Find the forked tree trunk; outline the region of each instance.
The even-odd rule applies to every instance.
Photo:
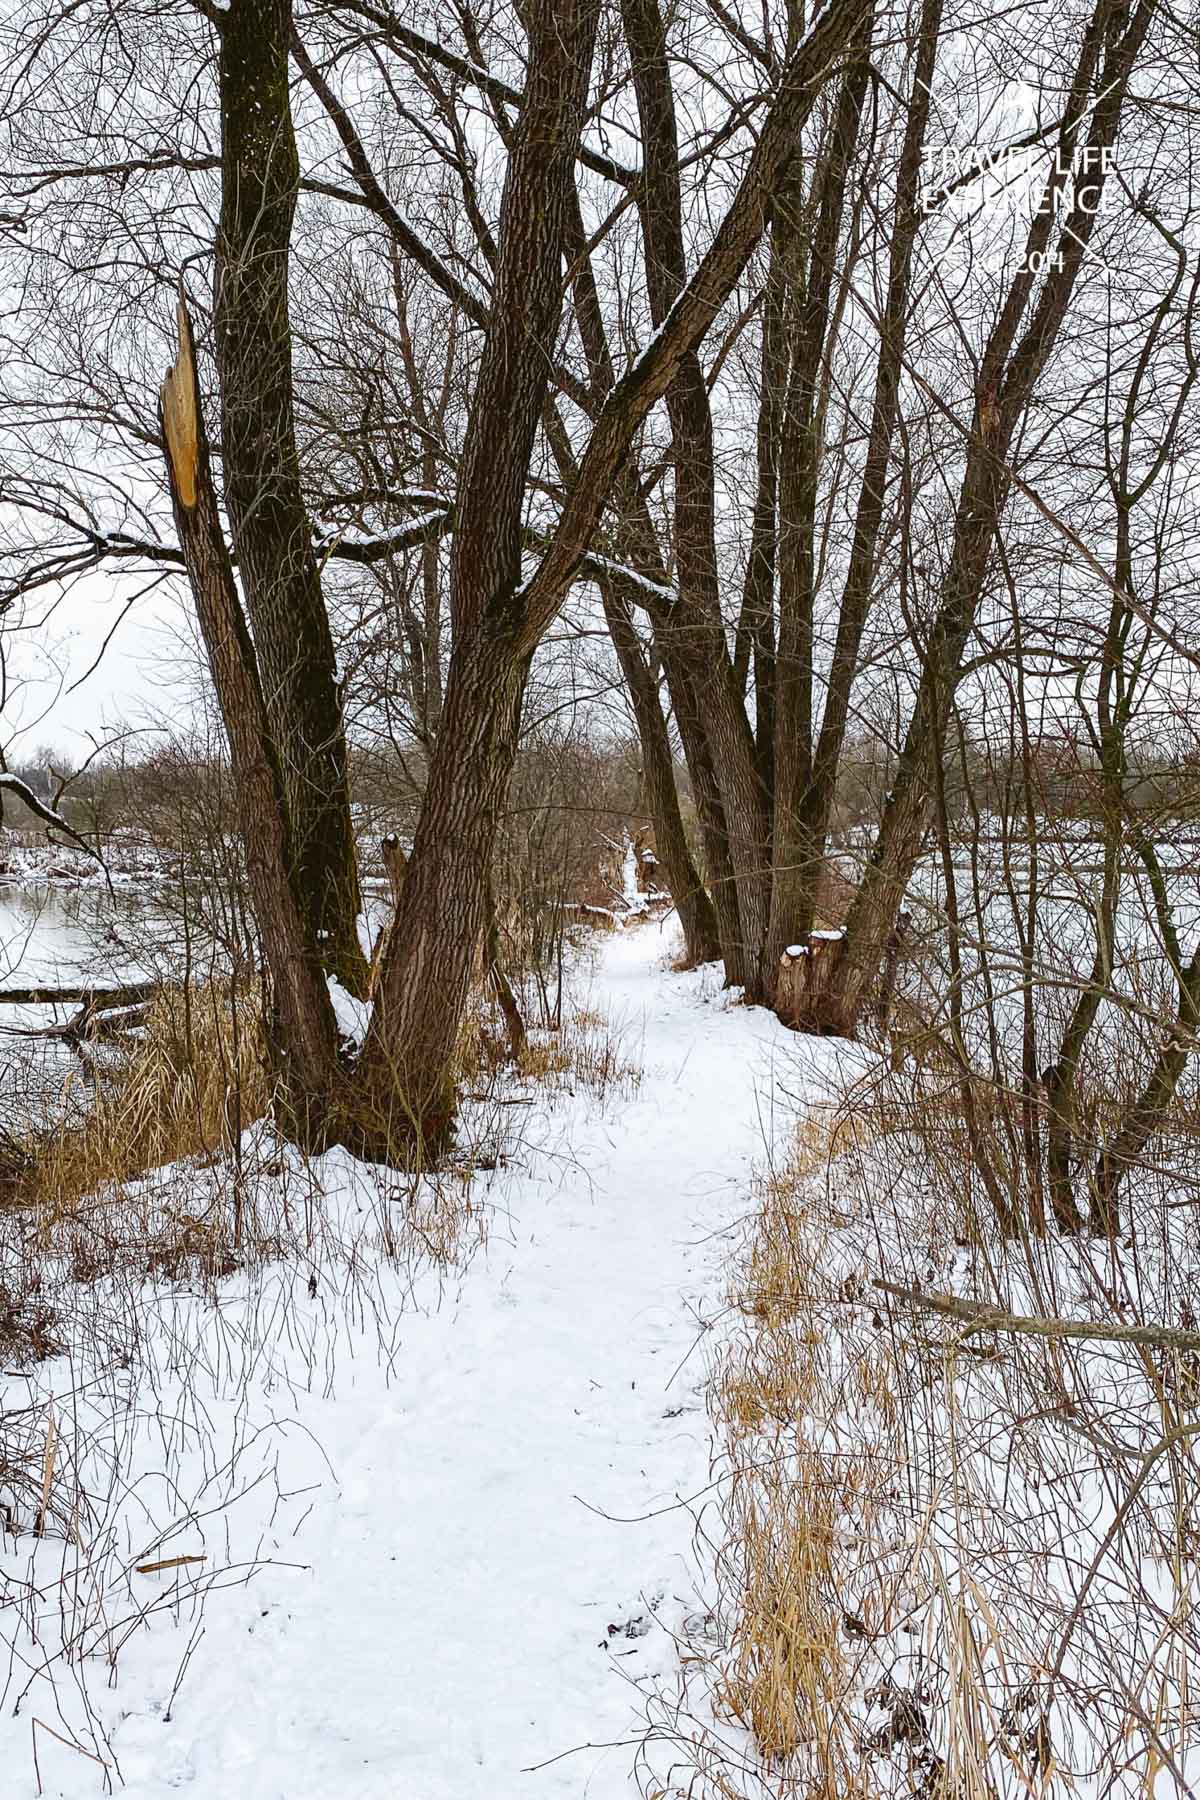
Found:
[[[533,649],[521,641],[526,622],[520,589],[523,510],[529,463],[545,399],[562,304],[561,257],[574,192],[573,175],[594,50],[599,0],[534,0],[524,15],[529,43],[526,81],[520,116],[510,138],[492,312],[467,428],[451,567],[451,610],[455,638],[443,711],[390,952],[385,962],[359,1079],[359,1140],[376,1155],[413,1136],[427,1145],[444,1137],[454,1115],[454,1064],[457,1039],[488,914],[489,875],[495,835],[516,752],[522,701]]]
[[[289,810],[297,890],[325,964],[353,994],[365,994],[368,970],[356,928],[361,904],[349,798],[344,730],[334,651],[301,483],[295,431],[288,277],[291,232],[300,183],[288,87],[292,0],[231,0],[219,14],[219,78],[222,133],[222,204],[216,246],[215,304],[216,350],[221,389],[225,496],[254,635],[268,716],[281,763]]]
[[[283,1106],[288,1126],[306,1143],[321,1142],[330,1118],[337,1080],[337,1037],[335,1020],[316,945],[296,888],[282,773],[269,726],[254,655],[220,521],[201,406],[192,331],[183,297],[178,306],[179,353],[162,389],[160,413],[173,506],[191,588],[228,739],[254,913],[270,978],[275,1014],[274,1047],[280,1071]]]

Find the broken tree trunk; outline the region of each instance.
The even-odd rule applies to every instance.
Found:
[[[387,951],[399,906],[404,877],[408,864],[407,857],[396,834],[390,833],[381,840],[381,856],[389,883],[393,913],[381,928],[373,946],[367,989],[367,998],[374,1000],[381,968]]]
[[[315,940],[296,887],[283,775],[269,727],[253,647],[242,611],[219,515],[202,412],[191,322],[182,293],[177,307],[179,354],[162,385],[160,417],[174,512],[201,631],[228,740],[240,813],[240,825],[254,910],[272,986],[284,1113],[304,1142],[320,1137],[326,1124],[337,1066],[336,1023]]]

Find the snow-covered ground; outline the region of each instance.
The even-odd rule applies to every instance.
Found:
[[[4,1536],[4,1641],[11,1646],[0,1728],[4,1800],[122,1791],[141,1800],[189,1791],[214,1800],[474,1800],[487,1795],[626,1797],[647,1693],[676,1684],[681,1644],[706,1604],[693,1547],[697,1516],[711,1503],[711,1433],[703,1399],[709,1330],[725,1303],[727,1237],[747,1210],[751,1173],[773,1132],[775,1081],[796,1088],[798,1045],[767,1012],[731,1006],[715,971],[670,973],[671,936],[650,925],[603,938],[585,1005],[607,1017],[642,1079],[607,1105],[584,1091],[525,1106],[505,1164],[472,1186],[486,1241],[452,1276],[383,1254],[402,1195],[337,1154],[293,1182],[282,1211],[310,1216],[304,1256],[228,1276],[212,1300],[186,1286],[125,1271],[93,1289],[94,1316],[73,1326],[76,1353],[5,1378],[5,1408],[25,1408],[32,1499],[17,1508],[22,1534]],[[95,1324],[119,1289],[140,1320],[137,1344],[97,1353]],[[29,1532],[52,1414],[54,1487],[61,1516],[40,1542]],[[196,1171],[181,1203],[200,1216],[210,1172]],[[186,1556],[207,1559],[145,1574],[136,1566]]]

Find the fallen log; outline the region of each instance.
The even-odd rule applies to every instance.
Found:
[[[26,1039],[63,1041],[80,1047],[85,1040],[113,1039],[146,1024],[150,1002],[162,986],[157,982],[146,982],[105,989],[68,987],[13,989],[0,992],[0,1003],[31,1005],[52,1005],[81,1003],[68,1019],[50,1025],[22,1027],[0,1026],[0,1034]]]
[[[964,1336],[981,1331],[1005,1332],[1054,1339],[1125,1343],[1190,1353],[1200,1352],[1200,1333],[1171,1326],[1092,1320],[1074,1320],[1051,1316],[1016,1315],[1004,1307],[992,1303],[933,1291],[909,1288],[875,1277],[871,1286],[917,1310],[928,1311],[948,1318],[965,1326]]]
[[[0,990],[0,1005],[44,1005],[71,1004],[89,1006],[93,1012],[119,1006],[130,1006],[146,1002],[157,994],[162,984],[155,980],[106,988],[87,986],[28,987]]]

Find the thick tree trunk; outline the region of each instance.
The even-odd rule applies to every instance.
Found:
[[[232,0],[219,15],[222,142],[222,203],[216,247],[215,326],[222,401],[222,444],[225,496],[254,635],[268,716],[280,758],[287,796],[298,893],[327,968],[353,993],[365,993],[368,969],[356,934],[360,899],[349,799],[344,731],[334,652],[301,485],[295,431],[288,283],[290,239],[300,179],[288,91],[288,52],[292,26],[291,0]]]
[[[454,1116],[455,1057],[459,1027],[472,985],[488,913],[488,870],[517,747],[521,703],[529,666],[503,637],[484,634],[451,661],[440,731],[398,909],[381,972],[371,1026],[357,1084],[359,1114],[349,1140],[371,1155],[383,1156],[416,1139],[431,1147],[444,1138]]]
[[[212,676],[229,743],[254,912],[271,981],[284,1112],[290,1126],[304,1142],[320,1142],[328,1126],[336,1083],[336,1025],[315,942],[294,884],[294,867],[283,781],[215,498],[189,318],[182,297],[178,307],[179,355],[162,389],[161,418],[175,517]]]
[[[516,751],[522,701],[533,649],[520,641],[526,618],[520,590],[523,510],[529,462],[547,391],[562,303],[561,255],[574,194],[573,171],[589,84],[599,0],[536,0],[523,12],[530,45],[521,115],[510,138],[491,319],[473,398],[460,481],[451,574],[451,606],[454,643],[441,722],[391,947],[385,962],[359,1077],[359,1141],[376,1155],[406,1137],[429,1144],[443,1138],[454,1116],[454,1052],[488,914],[487,898],[493,843]]]

